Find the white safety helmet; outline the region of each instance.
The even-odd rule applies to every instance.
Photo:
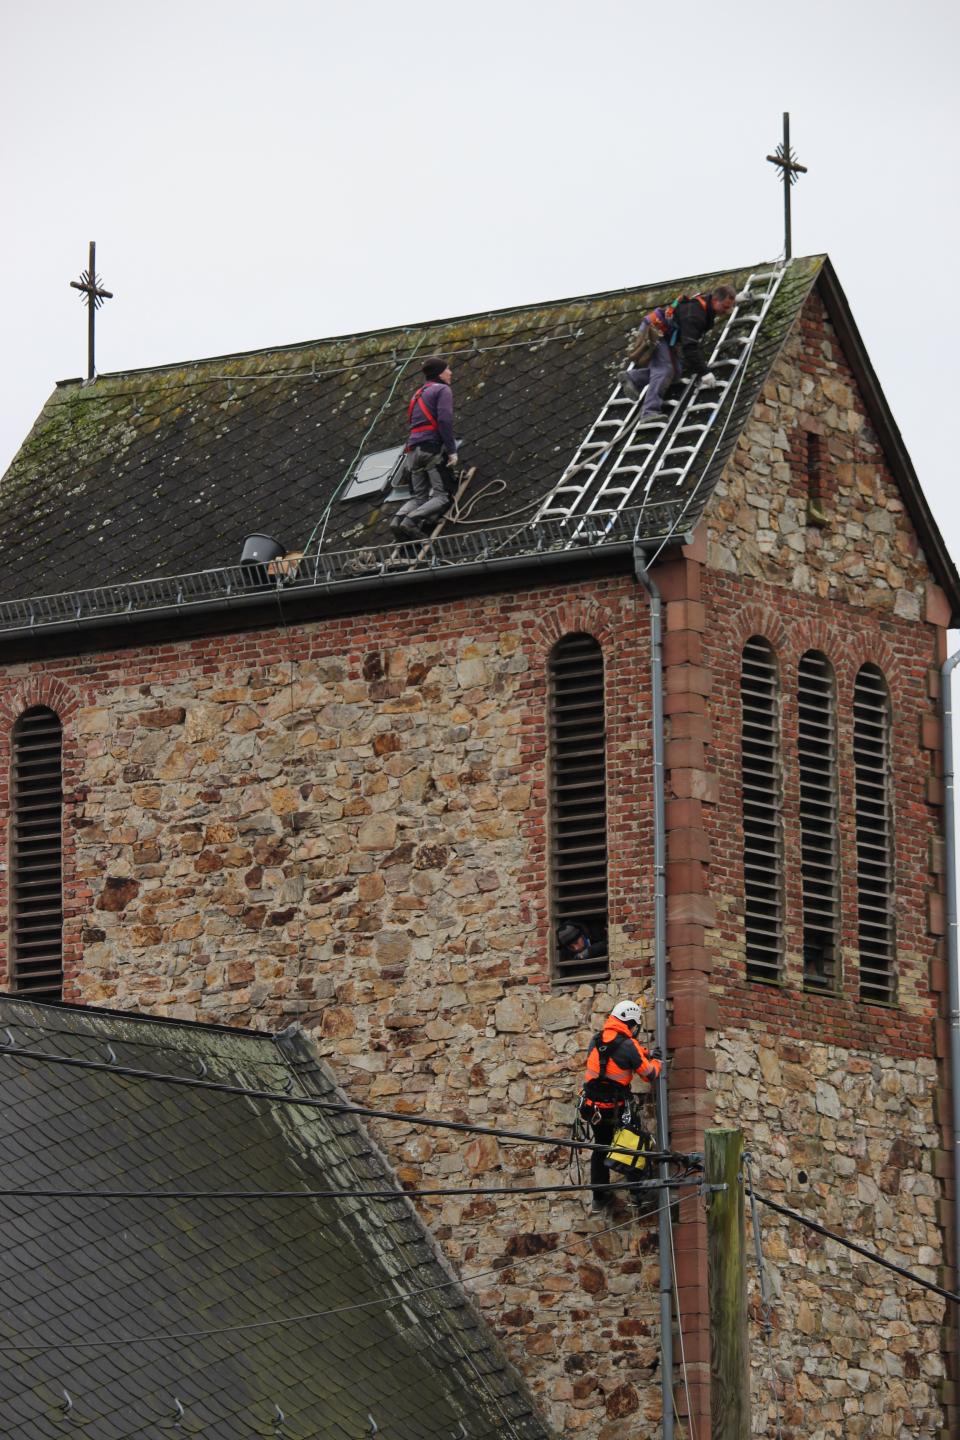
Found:
[[[628,1024],[641,1024],[643,1016],[643,1008],[637,1001],[625,1000],[617,1003],[611,1012],[612,1016]]]

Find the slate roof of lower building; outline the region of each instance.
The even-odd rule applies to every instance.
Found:
[[[460,1437],[546,1440],[550,1434],[490,1332],[442,1260],[410,1200],[263,1198],[22,1198],[3,1196],[4,1243],[0,1256],[0,1429],[7,1440],[60,1440],[68,1431],[108,1440],[183,1434],[226,1440],[263,1434],[277,1440],[356,1440],[375,1432],[394,1440]],[[211,1082],[343,1102],[332,1076],[299,1031],[274,1036],[0,998],[0,1142],[5,1190],[282,1191],[398,1188],[385,1159],[354,1116],[203,1089]],[[23,1057],[24,1050],[93,1063],[90,1069]],[[203,1084],[184,1088],[160,1078],[174,1074]],[[113,1066],[145,1072],[138,1078],[120,1075]]]

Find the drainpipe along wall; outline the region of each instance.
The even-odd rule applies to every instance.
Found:
[[[646,556],[636,547],[634,557],[636,578],[648,594],[650,618],[651,708],[653,771],[655,1043],[663,1057],[667,1052],[666,879],[666,845],[663,682],[662,651],[662,603],[659,591],[646,566]],[[674,1428],[672,1303],[673,1280],[671,1223],[668,1190],[658,1191],[658,1251],[660,1283],[661,1382],[663,1413],[662,1440],[672,1440]],[[663,1152],[669,1150],[667,1067],[665,1064],[656,1083],[655,1095],[658,1145]],[[660,1165],[660,1180],[668,1178],[666,1163]]]
[[[958,942],[957,829],[952,686],[954,670],[960,661],[959,651],[947,659],[941,670],[944,780],[947,962],[948,968],[948,995],[950,1018],[950,1082],[953,1135],[953,1165],[954,1187],[953,1211],[954,1231],[954,1252],[953,1259],[955,1283],[960,1283],[960,1117],[957,1113],[957,1097],[960,1084],[960,948]]]

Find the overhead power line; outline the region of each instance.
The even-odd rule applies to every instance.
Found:
[[[948,1300],[960,1303],[960,1294],[946,1289],[889,1260],[873,1251],[828,1229],[814,1220],[780,1204],[748,1187],[747,1192],[763,1205],[844,1247],[861,1255],[874,1264],[883,1267]]]
[[[395,1121],[405,1124],[510,1139],[545,1146],[587,1151],[607,1150],[609,1146],[574,1139],[570,1136],[551,1136],[416,1115],[351,1105],[310,1096],[301,1096],[142,1070],[113,1063],[91,1061],[0,1044],[0,1057],[8,1056],[151,1082],[161,1083],[320,1110],[324,1112]],[[651,1151],[646,1154],[652,1163],[676,1161],[692,1168],[700,1166],[702,1158],[695,1154]]]
[[[565,1183],[553,1185],[466,1187],[379,1190],[359,1189],[338,1189],[265,1191],[248,1189],[208,1191],[36,1188],[0,1188],[0,1198],[47,1199],[159,1200],[173,1200],[342,1199],[349,1198],[378,1200],[409,1199],[449,1196],[492,1196],[558,1194],[591,1190],[595,1187],[590,1184]],[[689,1175],[653,1180],[604,1183],[604,1189],[636,1191],[671,1189],[702,1184],[701,1176]]]

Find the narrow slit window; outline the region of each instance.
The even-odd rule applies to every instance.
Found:
[[[806,437],[807,512],[807,524],[823,527],[828,523],[824,502],[824,492],[822,462],[822,440],[820,435],[814,432],[807,432]]]
[[[798,747],[800,806],[804,988],[811,990],[835,993],[840,983],[837,949],[839,900],[837,816],[835,689],[832,667],[824,655],[811,651],[802,656],[799,667],[798,700]]]
[[[56,714],[45,707],[35,707],[24,712],[17,721],[12,734],[10,882],[10,989],[41,999],[61,999],[63,986],[62,809],[62,726]]]
[[[603,656],[599,644],[589,635],[578,633],[564,637],[556,645],[549,660],[550,788],[550,899],[554,931],[566,924],[579,927],[588,939],[587,949],[578,953],[556,944],[555,978],[563,983],[601,980],[609,975],[607,932],[608,920],[604,674]]]
[[[857,890],[861,1001],[893,1005],[896,1000],[894,905],[893,839],[890,770],[890,704],[884,677],[877,667],[865,664],[857,675],[854,692],[854,757],[856,800]]]
[[[778,983],[782,978],[783,934],[783,863],[778,685],[777,666],[771,645],[763,638],[755,635],[744,646],[741,663],[741,748],[746,976],[751,981]]]

